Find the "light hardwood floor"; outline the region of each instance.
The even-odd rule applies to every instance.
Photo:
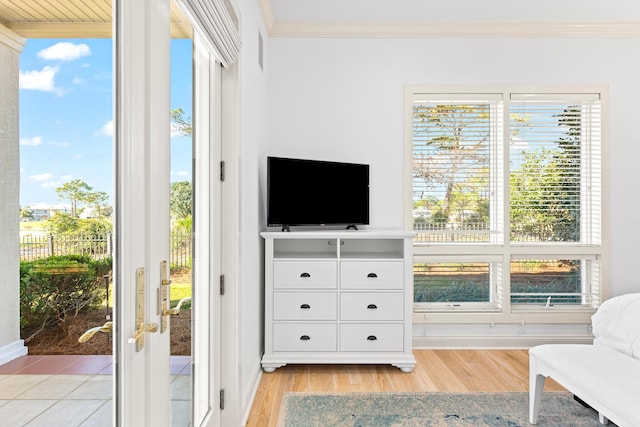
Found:
[[[263,373],[246,427],[271,427],[276,425],[282,395],[286,392],[413,392],[418,391],[471,392],[476,391],[491,392],[528,391],[528,354],[526,350],[413,350],[416,361],[416,368],[410,373],[404,373],[397,368],[383,365],[289,365],[278,369],[272,373]],[[545,382],[545,391],[560,391],[565,389],[550,379]]]

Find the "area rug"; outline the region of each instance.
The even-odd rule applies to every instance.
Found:
[[[470,426],[528,426],[528,392],[518,393],[345,393],[331,394],[309,393],[284,393],[278,421],[278,427],[381,427]],[[572,427],[599,426],[597,413],[574,400],[572,394],[564,392],[549,392],[543,394],[538,422],[538,426]]]

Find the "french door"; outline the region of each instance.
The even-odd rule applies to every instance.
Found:
[[[115,421],[117,426],[171,426],[170,348],[167,316],[162,315],[163,302],[168,298],[165,291],[169,281],[170,216],[169,209],[170,167],[170,77],[169,73],[171,0],[114,0],[115,121],[115,223],[116,237],[114,279],[116,286],[115,353]],[[192,302],[194,321],[192,356],[192,391],[191,425],[220,426],[220,414],[217,394],[220,388],[219,350],[220,334],[220,298],[212,289],[212,281],[219,276],[220,193],[212,166],[219,163],[219,100],[220,75],[213,60],[194,33],[194,199],[194,232],[196,239],[193,273],[194,286]]]

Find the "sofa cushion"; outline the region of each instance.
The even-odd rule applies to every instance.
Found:
[[[618,296],[610,299],[603,303],[592,317],[592,323],[594,338],[594,344],[609,347],[640,360],[640,293],[635,293]]]

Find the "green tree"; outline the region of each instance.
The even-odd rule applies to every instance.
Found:
[[[444,194],[440,207],[439,220],[450,217],[456,184],[461,182],[473,169],[484,168],[488,160],[488,140],[490,132],[490,104],[461,105],[455,104],[439,104],[437,105],[422,105],[414,107],[414,141],[419,140],[424,141],[425,150],[414,150],[414,159],[413,176],[424,180],[427,187],[444,187]]]
[[[560,177],[556,198],[559,209],[562,213],[554,226],[554,233],[559,241],[575,241],[579,240],[581,202],[581,192],[575,190],[581,188],[581,168],[582,112],[580,106],[570,106],[558,115],[558,126],[567,128],[565,134],[557,140],[559,151],[555,157],[560,173]]]
[[[542,148],[535,151],[524,153],[523,161],[520,168],[511,173],[510,182],[512,240],[521,240],[524,235],[534,236],[538,239],[546,240],[550,234],[553,218],[545,208],[549,200],[544,190],[557,181],[552,152]]]
[[[63,200],[68,200],[71,204],[71,217],[77,218],[81,212],[78,207],[78,204],[86,202],[88,196],[92,189],[92,187],[82,180],[78,179],[64,183],[61,187],[55,188],[59,198]]]
[[[76,232],[80,226],[82,220],[69,214],[60,212],[56,212],[53,216],[46,221],[45,226],[48,233],[53,234],[68,234]]]
[[[510,174],[512,239],[521,240],[533,237],[540,241],[578,241],[580,232],[581,162],[580,142],[581,138],[581,116],[580,107],[567,107],[562,113],[555,116],[558,120],[556,125],[568,128],[555,142],[555,147],[550,149],[540,148],[534,151],[524,152],[521,167]]]
[[[191,217],[192,213],[192,186],[190,182],[186,181],[182,181],[178,182],[171,183],[170,196],[170,210],[172,215],[178,220]]]
[[[192,135],[193,131],[191,120],[191,117],[185,117],[184,112],[181,108],[171,109],[170,113],[172,125],[172,129],[178,133],[183,136],[187,136]]]
[[[29,207],[25,207],[27,208],[21,208],[20,211],[20,219],[24,221],[30,221],[35,219],[33,212]]]
[[[107,203],[108,197],[107,193],[103,192],[91,192],[86,194],[85,201],[87,205],[91,207],[99,219],[110,214],[110,208]]]

